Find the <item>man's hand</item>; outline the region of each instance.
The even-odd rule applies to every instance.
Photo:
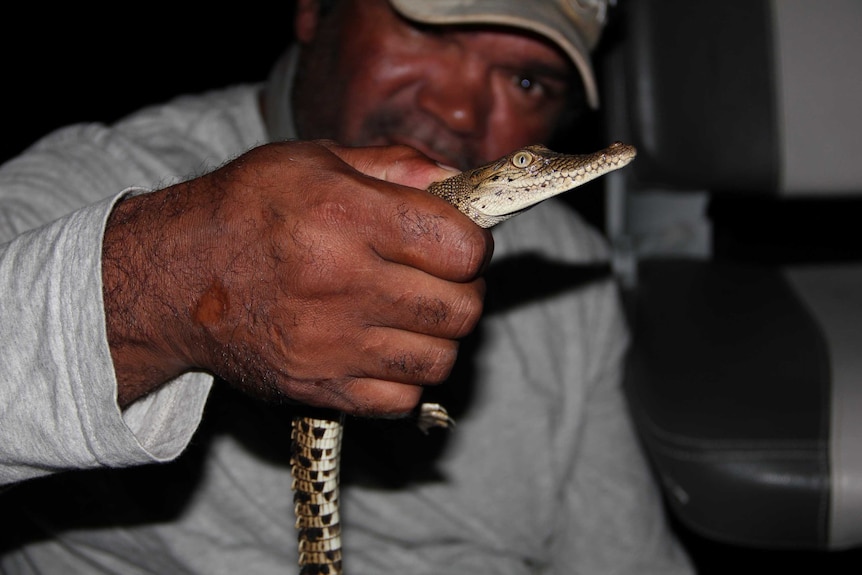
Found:
[[[481,313],[484,284],[478,277],[491,255],[492,237],[443,201],[417,189],[453,174],[408,148],[342,148],[333,144],[288,142],[259,147],[207,175],[153,193],[132,197],[117,205],[105,235],[103,271],[109,342],[119,383],[119,401],[124,407],[184,371],[201,369],[217,375],[248,392],[270,398],[287,397],[300,402],[366,416],[405,413],[418,404],[422,386],[445,381],[456,359],[457,341],[473,329]]]

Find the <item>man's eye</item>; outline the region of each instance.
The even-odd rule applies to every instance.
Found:
[[[542,95],[544,92],[544,88],[543,84],[529,77],[515,75],[517,76],[513,76],[513,83],[519,88],[525,92],[532,95]]]

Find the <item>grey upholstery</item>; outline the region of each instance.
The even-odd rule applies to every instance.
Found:
[[[637,275],[627,278],[634,342],[626,388],[635,422],[674,512],[684,524],[710,538],[749,546],[830,549],[862,545],[862,239],[852,225],[862,217],[862,115],[855,110],[862,95],[862,4],[854,0],[708,0],[632,0],[622,4],[621,38],[608,57],[604,89],[610,136],[636,144],[640,155],[615,184],[629,199],[613,205],[629,208],[609,233]],[[708,207],[702,217],[711,241],[698,257],[677,247],[665,250],[635,234],[641,198],[662,197],[661,210],[675,210],[673,198],[702,194]]]

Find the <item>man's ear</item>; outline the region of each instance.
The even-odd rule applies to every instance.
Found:
[[[296,8],[295,27],[295,34],[298,41],[303,44],[311,42],[315,37],[319,21],[320,11],[319,0],[298,0]]]

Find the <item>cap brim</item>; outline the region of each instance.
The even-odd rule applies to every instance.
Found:
[[[461,0],[389,0],[393,7],[407,19],[427,24],[440,25],[490,24],[524,29],[543,36],[561,48],[575,65],[581,75],[590,107],[596,109],[599,105],[598,89],[587,45],[572,25],[561,26],[560,22],[568,22],[569,16],[557,3],[543,2],[512,2],[508,0],[475,0],[468,2]]]

